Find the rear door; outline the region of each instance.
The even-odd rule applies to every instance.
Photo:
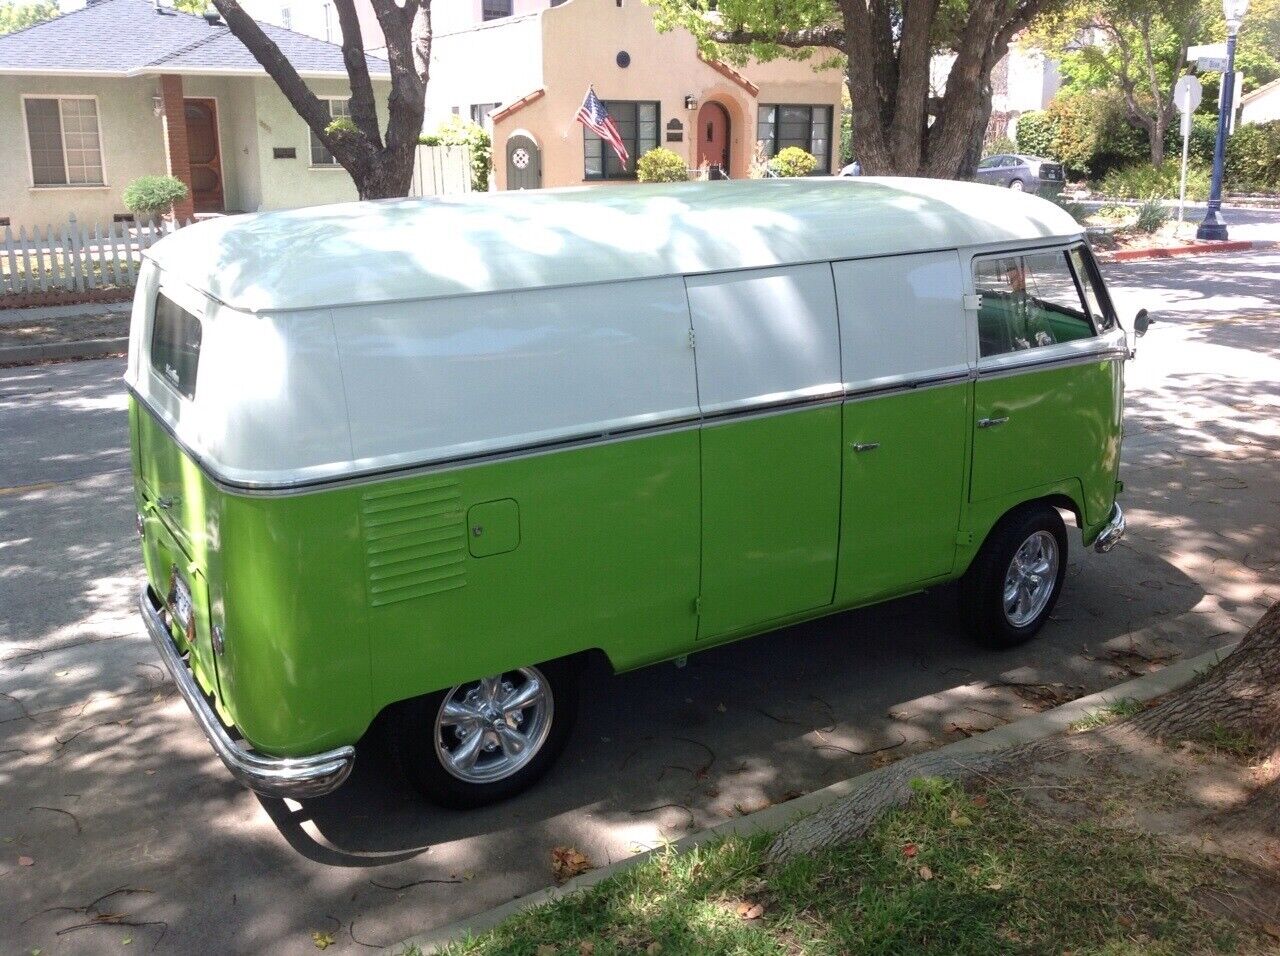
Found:
[[[831,267],[821,264],[693,277],[686,281],[694,335],[699,403],[705,420],[701,434],[702,500],[702,569],[698,638],[715,638],[832,603],[839,531],[840,483],[840,355]]]

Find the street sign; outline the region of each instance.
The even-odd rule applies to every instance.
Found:
[[[1189,151],[1189,138],[1192,126],[1192,115],[1201,101],[1203,89],[1201,82],[1195,76],[1183,75],[1176,84],[1174,91],[1174,104],[1181,114],[1181,133],[1183,141],[1178,214],[1178,223],[1182,223],[1185,210],[1185,198]]]
[[[1191,75],[1184,75],[1177,82],[1174,89],[1174,105],[1185,116],[1195,111],[1202,100],[1203,86],[1199,79]]]
[[[1193,45],[1188,48],[1186,57],[1188,62],[1192,62],[1204,57],[1227,58],[1227,44],[1223,42],[1209,44]]]
[[[1197,59],[1197,69],[1201,72],[1226,72],[1228,68],[1228,58],[1224,56],[1220,57],[1201,57]]]

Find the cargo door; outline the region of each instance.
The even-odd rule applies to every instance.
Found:
[[[833,602],[840,505],[840,360],[831,267],[821,264],[689,278],[686,282],[690,307],[701,413],[702,557],[699,639],[740,632]]]

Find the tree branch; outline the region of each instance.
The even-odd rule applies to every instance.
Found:
[[[765,32],[752,30],[744,27],[711,31],[708,35],[714,42],[737,45],[755,43],[774,44],[790,48],[826,47],[843,48],[845,43],[844,31],[832,25],[789,31]]]
[[[350,114],[352,121],[369,142],[379,149],[383,148],[376,111],[374,94],[364,50],[363,36],[353,0],[334,0],[342,35],[342,47],[344,62],[351,84]]]

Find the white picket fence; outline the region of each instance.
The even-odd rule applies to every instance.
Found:
[[[0,245],[0,293],[35,293],[61,290],[76,292],[109,287],[127,287],[135,284],[143,251],[185,223],[167,222],[148,224],[113,222],[108,225],[82,225],[72,216],[61,226],[34,227],[29,234],[24,226],[15,231],[6,225]]]
[[[435,146],[419,145],[416,150],[412,183],[409,195],[414,197],[452,195],[472,192],[470,160],[470,150],[464,146]]]

